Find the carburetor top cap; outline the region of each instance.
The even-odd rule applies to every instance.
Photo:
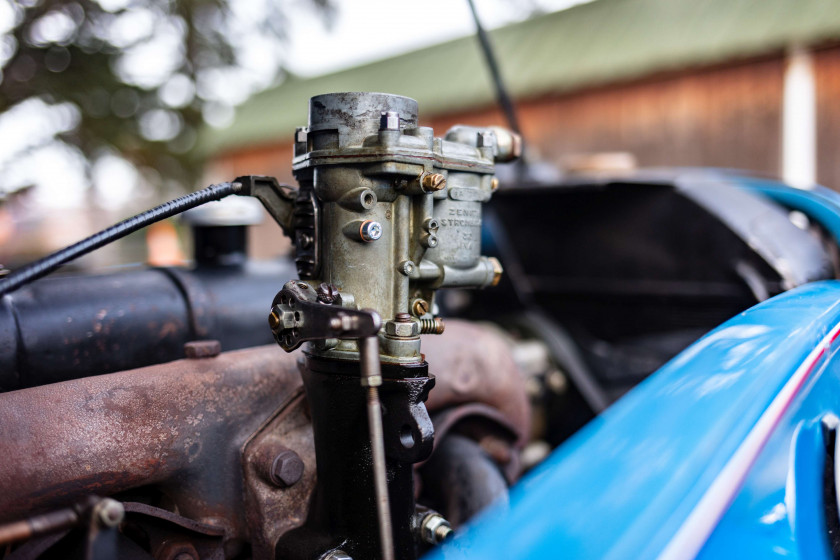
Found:
[[[309,133],[325,130],[338,130],[340,146],[361,144],[365,137],[377,133],[380,128],[382,114],[388,112],[398,112],[400,128],[415,128],[417,124],[418,104],[414,99],[397,95],[372,92],[346,92],[319,95],[311,98],[309,104]]]

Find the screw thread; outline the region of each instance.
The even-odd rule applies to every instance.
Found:
[[[432,319],[420,319],[420,334],[442,334],[445,329],[445,324],[443,319],[436,317]]]

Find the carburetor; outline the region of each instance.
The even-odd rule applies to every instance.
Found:
[[[419,334],[443,332],[443,322],[433,316],[435,289],[446,287],[484,287],[497,284],[503,271],[497,259],[480,255],[481,204],[489,200],[498,183],[493,174],[495,161],[508,161],[519,155],[519,137],[505,130],[456,127],[443,139],[435,138],[431,128],[418,126],[418,102],[405,97],[378,93],[334,93],[311,98],[308,127],[296,129],[293,168],[300,187],[296,197],[292,225],[299,276],[314,285],[321,299],[338,299],[343,307],[376,310],[386,321],[380,338],[383,361],[420,361]],[[336,337],[318,343],[315,351],[338,358],[358,356],[355,341],[343,341]],[[288,322],[274,329],[282,346],[290,350],[306,339],[305,330]]]
[[[445,324],[435,313],[435,290],[446,287],[485,287],[497,284],[503,270],[496,258],[481,256],[482,203],[488,201],[499,183],[494,176],[494,163],[516,159],[522,147],[518,136],[501,128],[454,127],[442,138],[435,138],[432,128],[418,126],[418,103],[411,98],[381,93],[331,93],[310,99],[308,126],[295,130],[293,171],[300,188],[284,189],[274,179],[255,176],[239,177],[243,193],[258,197],[294,242],[299,280],[288,281],[273,301],[268,321],[278,343],[288,352],[310,340],[302,373],[312,414],[317,460],[317,493],[305,525],[281,539],[277,549],[287,557],[307,558],[332,553],[368,558],[415,558],[418,544],[442,532],[425,530],[429,522],[440,526],[442,519],[415,510],[412,464],[425,460],[432,451],[433,427],[423,402],[435,383],[420,351],[420,334],[442,334]]]

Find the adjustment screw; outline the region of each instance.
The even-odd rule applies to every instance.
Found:
[[[279,314],[276,309],[272,309],[269,315],[268,319],[269,325],[272,330],[275,330],[279,327],[281,319]]]
[[[335,301],[339,294],[337,289],[334,285],[326,283],[321,283],[317,289],[317,299],[321,302],[327,304],[331,304]]]
[[[424,191],[431,192],[442,190],[446,187],[446,179],[444,175],[439,173],[430,173],[422,175],[421,179],[421,186]]]
[[[415,316],[420,317],[428,313],[429,309],[429,304],[426,300],[418,299],[414,301],[412,306],[412,310]]]
[[[368,242],[372,242],[382,237],[382,227],[380,223],[372,220],[365,220],[360,227],[360,235],[363,241]]]
[[[301,479],[304,469],[304,464],[301,458],[293,451],[288,449],[281,452],[274,458],[270,472],[270,479],[276,485],[285,488],[292,486]]]
[[[408,323],[412,322],[412,318],[410,314],[408,313],[400,312],[402,313],[397,313],[395,316],[395,321],[399,323]]]

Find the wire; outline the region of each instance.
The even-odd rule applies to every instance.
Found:
[[[504,112],[510,126],[513,131],[521,135],[518,119],[515,110],[514,106],[502,79],[498,64],[488,36],[481,23],[473,0],[467,0],[473,16],[476,25],[478,38],[480,43],[488,66],[491,73],[496,91],[497,100]]]
[[[240,191],[242,186],[239,182],[216,184],[173,200],[125,220],[11,273],[0,279],[0,297],[50,273],[62,265],[156,222],[209,202],[219,200]]]

